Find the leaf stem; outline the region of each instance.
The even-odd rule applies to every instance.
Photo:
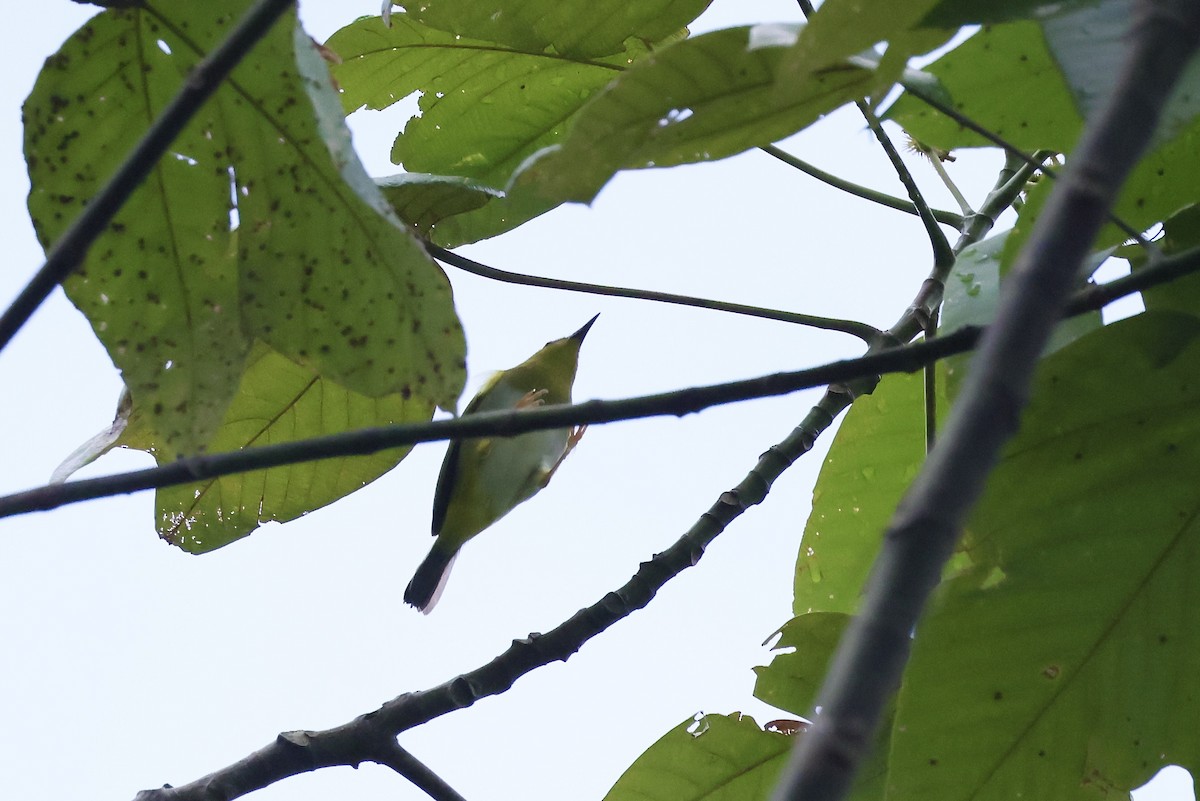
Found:
[[[707,309],[773,320],[850,334],[869,344],[878,340],[882,333],[879,329],[862,322],[817,316],[669,293],[610,286],[535,276],[507,271],[486,265],[426,241],[426,251],[436,259],[475,275],[508,283],[600,295],[652,301]]]
[[[919,211],[911,202],[846,180],[825,171],[773,145],[768,145],[758,148],[764,152],[805,173],[833,187],[869,201],[911,214],[919,216]],[[935,209],[931,212],[939,222],[961,230],[964,216],[949,211]]]
[[[901,182],[904,186],[925,228],[933,249],[935,271],[943,274],[943,280],[954,264],[955,255],[944,233],[939,226],[914,179],[878,118],[865,101],[859,100],[854,102],[887,156]]]

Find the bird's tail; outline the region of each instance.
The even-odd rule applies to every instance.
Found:
[[[439,542],[435,542],[433,548],[418,567],[412,579],[407,586],[404,595],[404,601],[415,607],[424,614],[429,614],[440,598],[458,552],[446,549]]]

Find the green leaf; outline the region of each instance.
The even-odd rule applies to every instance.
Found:
[[[815,612],[797,616],[780,628],[779,639],[773,646],[774,655],[769,665],[755,668],[757,676],[754,695],[764,702],[798,716],[807,717],[811,715],[816,703],[817,691],[825,678],[830,659],[851,617],[843,613]]]
[[[1142,292],[1145,308],[1149,311],[1155,310],[1176,311],[1200,317],[1200,273],[1193,273],[1176,279],[1165,285],[1156,286]],[[1172,255],[1200,246],[1200,206],[1192,205],[1180,211],[1164,222],[1164,235],[1157,243],[1164,255]],[[1144,252],[1138,249],[1139,259],[1131,262],[1135,270],[1145,267]]]
[[[894,62],[897,70],[902,69],[909,55],[923,48],[931,49],[942,43],[952,32],[928,40],[928,31],[916,32],[911,30],[929,11],[938,0],[826,0],[814,13],[795,44],[783,58],[779,70],[781,83],[785,85],[798,81],[815,71],[830,66],[886,40],[904,51],[902,59],[893,54],[888,62]],[[907,47],[902,43],[910,41],[913,47]]]
[[[921,373],[886,375],[872,394],[856,399],[838,430],[823,465],[813,493],[813,506],[801,542],[794,582],[794,614],[801,615],[815,611],[851,613],[858,609],[861,589],[878,550],[882,535],[903,493],[917,473],[925,454],[924,391]]]
[[[810,718],[817,703],[818,690],[827,678],[827,671],[842,635],[851,622],[850,616],[844,614],[816,612],[797,616],[779,629],[780,639],[774,646],[775,653],[769,666],[754,668],[758,675],[754,695],[761,700],[803,718]],[[849,798],[853,801],[873,801],[883,798],[886,790],[889,745],[895,708],[889,704],[870,754],[859,767]]]
[[[1060,67],[1082,117],[1086,119],[1092,116],[1111,93],[1117,81],[1117,69],[1127,50],[1129,26],[1134,15],[1134,0],[1094,0],[1090,4],[1077,8],[1066,14],[1056,13],[1047,17],[1042,23],[1048,49]],[[1200,62],[1193,61],[1181,77],[1164,112],[1155,140],[1156,145],[1178,135],[1200,114]]]
[[[1186,314],[1148,313],[1104,327],[1043,361],[1019,436],[1011,443],[965,533],[962,547],[973,565],[943,586],[932,610],[918,627],[913,654],[900,695],[888,778],[891,799],[970,798],[979,800],[1019,798],[1093,799],[1139,786],[1167,763],[1200,769],[1200,737],[1194,723],[1200,712],[1193,686],[1200,671],[1200,606],[1194,599],[1196,567],[1200,562],[1200,419],[1195,412],[1200,401],[1200,321]]]
[[[407,446],[365,456],[336,458],[272,468],[158,490],[156,496],[156,526],[161,537],[187,551],[198,554],[217,549],[251,533],[264,522],[292,520],[355,491],[392,469],[411,449]],[[393,394],[374,399],[344,389],[258,343],[253,350],[237,393],[211,445],[214,451],[225,452],[368,427],[427,420],[433,411],[429,401]],[[133,435],[121,444],[145,448]]]
[[[544,151],[515,177],[511,191],[556,200],[590,201],[617,171],[720,159],[795,133],[849,100],[871,92],[875,72],[846,62],[816,72],[784,98],[775,88],[775,76],[779,60],[794,37],[796,26],[762,25],[721,30],[679,42],[633,64],[582,109],[561,145]]]
[[[1164,142],[1140,161],[1128,178],[1112,210],[1113,214],[1136,230],[1143,231],[1188,206],[1200,201],[1200,192],[1193,177],[1200,169],[1200,120],[1196,120],[1174,139]],[[1043,180],[1032,188],[1014,226],[1003,256],[1003,269],[1010,269],[1030,234],[1053,189],[1053,181]],[[1111,222],[1101,230],[1093,247],[1105,248],[1125,242],[1127,234]]]
[[[999,299],[1001,283],[1001,259],[1010,232],[1006,231],[966,247],[958,256],[953,272],[946,285],[941,320],[941,330],[952,331],[965,325],[986,325],[992,322]],[[1097,311],[1084,313],[1062,321],[1054,330],[1043,352],[1043,356],[1050,354],[1102,326],[1101,314]],[[943,361],[947,396],[953,401],[957,396],[971,359],[971,354],[958,354]],[[1111,249],[1091,256],[1083,266],[1079,278],[1081,286],[1112,254]]]
[[[469,177],[490,186],[504,186],[515,169],[533,152],[558,140],[569,117],[601,87],[618,75],[633,55],[627,53],[601,60],[568,57],[547,53],[541,47],[525,51],[428,27],[408,16],[398,13],[386,29],[378,18],[363,18],[336,32],[326,43],[343,61],[332,69],[343,90],[342,103],[347,113],[362,107],[381,110],[415,93],[419,93],[420,115],[410,119],[393,146],[392,159],[410,172]]]
[[[623,774],[605,797],[605,801],[749,801],[767,798],[774,786],[795,741],[792,736],[762,730],[752,717],[737,715],[699,715],[682,723],[655,743]]]
[[[426,0],[406,8],[410,17],[423,24],[469,38],[486,40],[518,50],[584,58],[612,55],[623,51],[630,37],[655,43],[683,28],[705,10],[712,0],[644,0],[634,3],[623,0],[493,0],[485,4],[472,0]]]
[[[954,99],[954,108],[1027,152],[1043,148],[1066,153],[1076,142],[1084,120],[1092,116],[1110,93],[1126,48],[1126,33],[1132,14],[1132,0],[1094,0],[1056,5],[1054,12],[1038,19],[984,28],[957,48],[924,69],[935,75]],[[912,96],[903,95],[886,114],[923,143],[947,149],[988,145],[987,140],[937,113]],[[1157,144],[1174,138],[1190,127],[1200,110],[1200,61],[1190,65],[1173,94],[1156,137]]]
[[[971,24],[988,24],[1043,17],[1050,13],[1095,5],[1099,0],[1002,0],[941,0],[919,24],[923,26],[942,28],[955,27]]]
[[[281,353],[356,392],[378,397],[401,392],[424,404],[453,408],[462,385],[464,345],[448,281],[391,212],[352,154],[339,114],[328,115],[334,91],[314,48],[290,16],[257,45],[180,136],[65,285],[68,296],[84,312],[122,373],[160,461],[209,448],[238,386],[253,342],[260,338]],[[44,247],[55,241],[184,82],[200,57],[218,42],[250,3],[240,0],[202,4],[149,3],[136,9],[104,12],[85,25],[47,62],[25,107],[25,148],[32,185],[29,208]]]
[[[503,192],[486,186],[470,179],[457,176],[442,176],[417,173],[403,173],[376,180],[381,191],[398,216],[428,238],[441,222],[451,217],[482,208],[492,200],[504,197]]]
[[[620,53],[600,59],[554,53],[538,42],[525,49],[428,27],[409,15],[395,14],[389,29],[377,18],[363,18],[334,33],[326,45],[343,60],[332,69],[343,90],[342,101],[347,113],[363,107],[382,110],[416,92],[420,111],[398,135],[390,156],[408,172],[440,176],[443,182],[465,177],[486,188],[506,187],[514,171],[534,153],[561,140],[571,117],[600,89],[651,47],[640,39],[630,39]],[[514,198],[500,195],[478,207],[430,221],[429,236],[444,247],[464,244],[505,232],[555,207],[560,202],[534,197]],[[445,188],[431,182],[407,186],[410,203],[433,209],[442,206]],[[664,42],[678,37],[676,33],[662,37]],[[416,198],[424,190],[430,198]]]
[[[1082,119],[1059,67],[1046,46],[1040,25],[1033,22],[1019,22],[983,29],[923,70],[935,76],[952,99],[951,106],[1023,150],[1052,149],[1063,153],[1075,142],[1082,128]],[[924,144],[948,150],[963,147],[993,146],[986,139],[926,106],[923,102],[905,92],[883,116],[899,123],[908,133]]]

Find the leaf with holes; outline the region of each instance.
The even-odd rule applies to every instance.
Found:
[[[650,747],[623,773],[603,801],[687,801],[691,799],[704,799],[708,801],[744,801],[748,799],[766,799],[777,780],[795,741],[794,737],[761,729],[752,717],[736,714],[731,716],[715,715],[700,715],[677,726]]]
[[[480,208],[432,221],[429,235],[440,244],[450,246],[501,233],[558,205],[537,198],[511,199],[499,192],[515,170],[533,153],[560,140],[569,120],[587,100],[637,58],[644,56],[651,45],[632,38],[618,53],[597,57],[566,55],[547,50],[545,44],[526,42],[527,47],[460,35],[423,24],[408,14],[394,14],[388,28],[377,18],[363,18],[337,31],[326,44],[342,61],[332,69],[343,90],[342,105],[348,113],[360,108],[382,109],[418,93],[420,114],[410,119],[396,138],[390,157],[408,172],[469,179],[497,196]],[[438,193],[442,188],[426,183],[428,191]]]
[[[287,522],[355,491],[393,468],[411,449],[403,447],[364,456],[335,458],[254,471],[156,491],[156,526],[161,537],[191,553],[209,552],[244,536],[268,521]],[[367,427],[428,420],[433,409],[429,402],[394,394],[375,399],[346,390],[258,343],[252,351],[241,384],[212,443],[212,450],[222,452],[279,443]],[[147,445],[135,428],[120,443],[144,449]]]
[[[320,58],[291,15],[258,44],[172,145],[172,151],[137,190],[64,288],[87,317],[124,377],[160,462],[210,447],[241,378],[256,338],[326,379],[371,398],[400,394],[420,405],[453,408],[463,382],[464,343],[445,276],[401,225],[349,150],[339,108]],[[81,27],[46,64],[25,107],[25,149],[31,180],[30,211],[44,247],[53,243],[180,87],[199,58],[216,44],[250,3],[239,0],[197,4],[146,3],[134,9],[105,11]]]

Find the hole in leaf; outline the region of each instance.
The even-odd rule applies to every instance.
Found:
[[[1132,791],[1133,801],[1196,801],[1194,786],[1191,774],[1185,769],[1177,765],[1168,765],[1158,772],[1151,780],[1141,787]]]

